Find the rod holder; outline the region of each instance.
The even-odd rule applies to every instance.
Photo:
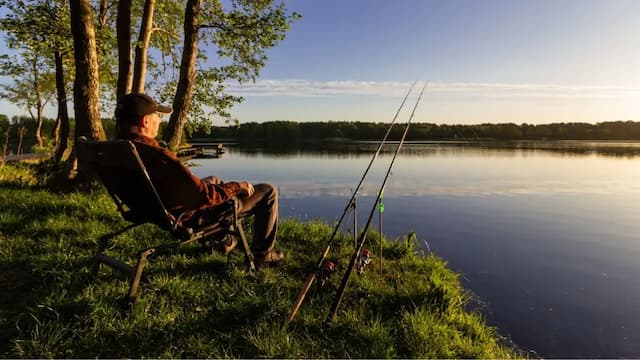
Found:
[[[351,206],[353,210],[353,231],[354,245],[354,249],[358,247],[357,238],[357,233],[358,235],[357,226],[357,202],[356,197],[354,197]]]

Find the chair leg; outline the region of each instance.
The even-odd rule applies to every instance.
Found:
[[[135,302],[137,291],[145,265],[146,267],[147,258],[157,250],[154,248],[143,250],[143,251],[139,253],[135,274],[131,279],[131,283],[128,295],[128,299],[130,303]]]
[[[118,267],[118,265],[113,265],[107,256],[103,254],[103,253],[109,245],[109,241],[113,238],[120,235],[129,230],[142,224],[138,223],[134,223],[114,232],[109,233],[104,235],[97,239],[98,247],[98,254],[94,258],[94,263],[92,267],[91,274],[94,278],[98,276],[99,271],[101,262],[106,264],[112,267]]]
[[[248,265],[250,271],[256,271],[254,260],[254,256],[249,246],[244,230],[242,226],[242,221],[239,216],[238,211],[238,204],[237,199],[234,199],[234,206],[233,204],[234,212],[234,221],[235,229],[239,236],[243,245],[245,253],[245,259]]]
[[[100,260],[99,262],[95,256],[94,258],[91,270],[91,277],[94,279],[98,277],[100,268]]]
[[[98,253],[94,258],[94,269],[96,276],[98,272],[100,264],[104,264],[123,273],[130,279],[134,278],[135,273],[135,269],[132,267],[118,260],[108,256],[103,253]]]
[[[248,265],[250,271],[254,271],[256,270],[254,262],[254,256],[250,248],[240,219],[238,219],[236,225],[236,230],[238,233],[242,243],[245,253],[245,259]]]

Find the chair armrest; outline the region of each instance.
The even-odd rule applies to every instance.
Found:
[[[207,206],[196,210],[192,210],[181,213],[177,218],[171,231],[176,237],[186,240],[190,238],[195,234],[201,231],[209,231],[213,229],[224,229],[235,225],[234,209],[237,205],[237,200],[235,197],[218,205]]]

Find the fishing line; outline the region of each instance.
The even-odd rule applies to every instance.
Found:
[[[371,223],[381,197],[390,174],[391,170],[408,132],[410,125],[427,84],[425,83],[415,104],[412,112],[408,120],[402,137],[396,149],[381,186],[378,192],[376,200],[373,205],[366,224],[362,231],[358,246],[352,257],[348,267],[343,278],[337,294],[332,305],[330,312],[327,318],[327,322],[331,322],[335,317],[338,308],[342,300],[347,285],[354,266],[360,255],[365,243],[368,229]]]
[[[337,233],[344,219],[346,214],[352,206],[359,191],[373,163],[379,154],[396,121],[397,118],[406,101],[418,80],[415,80],[403,99],[393,118],[391,123],[372,158],[371,159],[358,184],[351,197],[347,203],[343,212],[338,222],[335,226],[332,234],[324,251],[321,255],[314,269],[309,275],[292,309],[285,326],[294,319],[302,304],[318,273],[322,268],[323,263],[328,255],[335,239]]]

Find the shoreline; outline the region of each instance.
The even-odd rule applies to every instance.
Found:
[[[295,321],[285,330],[281,326],[331,228],[325,223],[285,220],[280,224],[279,247],[289,254],[283,266],[252,274],[242,269],[242,256],[238,251],[231,257],[231,267],[225,270],[226,258],[216,253],[203,253],[199,246],[188,247],[174,255],[154,259],[148,266],[138,299],[131,309],[123,313],[118,304],[127,284],[117,273],[103,269],[97,278],[89,277],[91,258],[96,250],[95,240],[103,234],[126,225],[117,213],[111,200],[103,190],[86,194],[50,192],[35,180],[31,165],[14,166],[10,164],[0,170],[0,224],[2,283],[10,296],[1,300],[0,339],[4,340],[0,352],[7,357],[242,357],[311,357],[490,358],[521,357],[522,353],[506,344],[497,329],[487,326],[481,314],[465,309],[471,296],[460,284],[459,275],[448,269],[445,261],[432,255],[422,256],[408,239],[384,240],[384,274],[379,274],[376,265],[367,267],[363,276],[353,276],[336,322],[328,326],[323,322],[341,276],[333,275],[324,287],[313,289]],[[169,240],[166,232],[154,226],[145,225],[117,237],[108,253],[129,263],[138,248]],[[352,251],[352,240],[348,234],[340,234],[342,238],[332,252],[332,258],[342,270]],[[378,235],[372,232],[370,241],[374,244]]]

